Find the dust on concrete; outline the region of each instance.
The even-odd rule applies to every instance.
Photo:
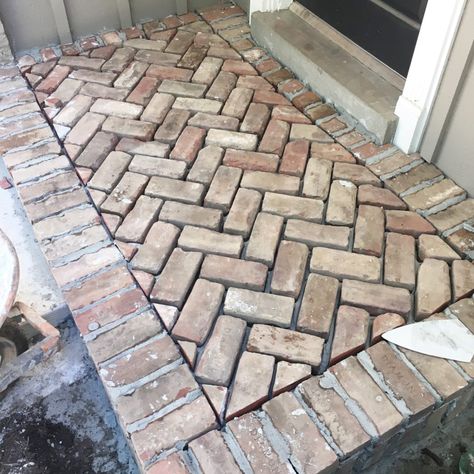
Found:
[[[0,396],[0,474],[94,474],[98,473],[137,474],[138,470],[104,391],[77,331],[70,320],[61,327],[62,339],[62,350],[45,363],[39,365]]]

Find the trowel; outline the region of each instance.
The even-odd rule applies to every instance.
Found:
[[[453,319],[420,322],[403,326],[384,333],[382,337],[386,340],[398,346],[420,353],[441,358],[463,362],[471,362],[474,352],[474,335],[459,320]]]

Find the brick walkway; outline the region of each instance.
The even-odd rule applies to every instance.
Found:
[[[251,40],[245,15],[234,6],[150,22],[138,28],[83,40],[81,54],[71,45],[62,46],[63,57],[54,59],[53,49],[42,50],[43,64],[22,57],[19,64],[62,144],[58,143],[16,68],[2,69],[0,87],[0,147],[42,245],[143,470],[150,473],[321,472],[362,467],[432,431],[438,423],[455,417],[471,399],[474,364],[458,364],[393,348],[380,340],[384,331],[416,320],[456,316],[474,330],[474,268],[470,260],[474,251],[474,203],[462,189],[416,155],[406,156],[391,145],[377,146]]]

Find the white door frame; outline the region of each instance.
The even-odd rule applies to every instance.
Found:
[[[280,10],[287,9],[294,0],[250,0],[249,7],[249,22],[251,22],[251,17],[253,13],[257,11],[266,12],[270,12]]]
[[[467,0],[429,0],[426,9],[412,60],[403,91],[396,105],[395,113],[399,118],[398,124],[393,143],[406,153],[418,152],[436,96],[463,13],[465,5]]]

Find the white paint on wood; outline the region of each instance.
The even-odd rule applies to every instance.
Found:
[[[291,4],[294,0],[250,0],[249,11],[249,21],[251,21],[251,16],[254,12],[258,11],[263,12],[271,12],[279,10],[288,9]]]

